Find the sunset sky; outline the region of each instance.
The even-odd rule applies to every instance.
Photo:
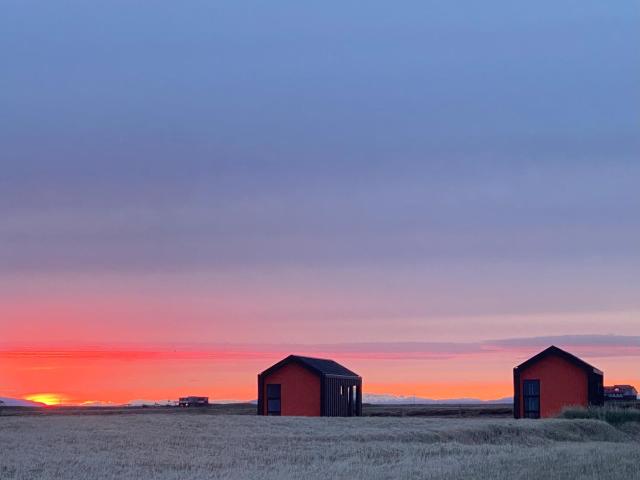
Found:
[[[356,2],[170,1],[46,2],[7,0],[0,19],[0,397],[33,398],[53,403],[122,402],[200,394],[215,400],[255,400],[256,374],[289,353],[332,357],[364,376],[364,393],[493,399],[512,395],[512,367],[551,344],[566,348],[605,371],[605,383],[640,383],[640,11],[636,1],[458,1]]]

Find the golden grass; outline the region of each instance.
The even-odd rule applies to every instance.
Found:
[[[55,416],[0,417],[0,478],[5,480],[130,479],[140,480],[243,479],[372,479],[492,479],[597,479],[640,478],[640,444],[634,435],[597,420],[555,420],[536,421],[503,419],[339,418],[285,418],[246,416],[158,414],[153,415]]]

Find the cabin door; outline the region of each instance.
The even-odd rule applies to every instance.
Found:
[[[266,388],[267,404],[267,415],[277,416],[281,415],[281,384],[267,384]]]
[[[523,394],[524,418],[540,418],[540,381],[536,379],[537,380],[524,380],[523,385]]]

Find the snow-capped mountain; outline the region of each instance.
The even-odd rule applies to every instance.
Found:
[[[363,403],[378,404],[502,404],[513,403],[513,397],[508,397],[492,400],[483,400],[471,398],[438,399],[434,399],[412,396],[394,395],[386,394],[363,394]]]

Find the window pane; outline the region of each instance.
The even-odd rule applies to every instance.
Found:
[[[539,395],[539,382],[534,380],[526,380],[524,383],[524,394],[527,395]]]
[[[526,397],[525,400],[525,410],[528,411],[538,411],[539,409],[539,398],[537,397]]]
[[[268,384],[267,387],[267,398],[270,399],[279,399],[281,395],[281,385],[279,384]]]

